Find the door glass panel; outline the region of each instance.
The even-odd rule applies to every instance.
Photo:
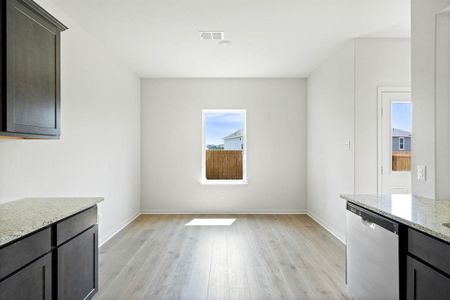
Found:
[[[411,172],[411,145],[412,135],[411,130],[412,126],[411,107],[411,102],[392,102],[391,107],[391,145],[392,167],[393,172]]]

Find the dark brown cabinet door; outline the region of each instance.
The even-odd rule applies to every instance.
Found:
[[[441,299],[446,300],[450,299],[450,277],[448,277],[441,272],[439,272],[415,259],[409,256],[407,258],[407,300],[425,300],[432,299],[437,300]]]
[[[97,224],[78,236],[57,248],[57,261],[58,274],[57,279],[58,293],[58,299],[70,300],[89,299],[97,292],[98,288],[98,233]]]
[[[60,32],[56,26],[31,9],[26,0],[7,0],[6,15],[6,80],[7,84],[6,95],[6,131],[14,133],[25,133],[56,136],[60,135],[60,84],[59,80],[60,64]]]
[[[39,299],[52,299],[52,265],[51,254],[47,254],[33,263],[9,277],[0,282],[0,299],[30,300]]]

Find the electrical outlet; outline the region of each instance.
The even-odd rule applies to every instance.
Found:
[[[426,167],[427,166],[419,165],[417,167],[417,179],[420,181],[426,181]]]

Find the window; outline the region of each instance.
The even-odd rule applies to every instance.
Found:
[[[391,148],[391,152],[392,172],[411,172],[411,142],[412,136],[411,132],[412,124],[412,106],[411,102],[401,101],[393,101],[391,104],[391,139],[392,143]]]
[[[401,137],[399,139],[399,150],[404,150],[404,139],[405,138]]]
[[[202,183],[211,184],[241,184],[246,183],[246,111],[233,109],[231,110],[202,110],[203,131],[202,158]]]

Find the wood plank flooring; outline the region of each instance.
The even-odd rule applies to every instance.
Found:
[[[99,291],[95,299],[257,299],[345,299],[344,245],[309,217],[305,215],[142,215],[100,248]],[[194,218],[216,218],[237,218],[232,226],[184,226]]]

